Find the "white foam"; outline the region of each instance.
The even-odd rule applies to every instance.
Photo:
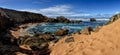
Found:
[[[78,18],[72,18],[69,20],[80,20],[85,21],[89,21],[90,19],[86,18],[88,19],[84,18],[85,19],[81,18],[80,19]],[[102,18],[100,19],[100,18],[95,20],[100,21],[108,21],[110,19],[106,18]]]

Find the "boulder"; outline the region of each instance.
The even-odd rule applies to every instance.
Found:
[[[90,35],[92,33],[90,32],[94,30],[90,27],[87,27],[83,29],[79,32],[82,34]]]
[[[94,18],[90,18],[90,22],[93,22],[97,20]]]
[[[63,16],[60,16],[56,17],[56,20],[60,23],[70,23],[70,20],[66,18]]]
[[[73,42],[74,42],[74,38],[72,37],[68,37],[70,38],[66,38],[65,41],[66,43]]]
[[[54,33],[56,37],[57,36],[63,36],[68,34],[69,30],[67,29],[59,29]]]

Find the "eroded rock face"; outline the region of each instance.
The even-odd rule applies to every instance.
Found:
[[[62,36],[67,35],[69,30],[67,29],[60,29],[58,30],[54,33],[56,37],[57,36]]]
[[[17,11],[3,8],[0,8],[0,31],[7,29],[11,27],[21,25],[19,24],[29,23],[42,22],[48,18],[46,17],[41,14],[33,13],[27,12]]]
[[[90,27],[87,27],[83,29],[79,32],[82,34],[90,35],[92,33],[90,32],[94,30]]]
[[[47,54],[49,53],[48,45],[49,47],[48,42],[50,38],[51,37],[46,37],[43,35],[40,36],[40,35],[36,36],[32,36],[34,37],[28,36],[20,37],[18,40],[18,42],[19,46],[24,45],[26,45],[30,47],[34,53],[34,54],[38,55]]]

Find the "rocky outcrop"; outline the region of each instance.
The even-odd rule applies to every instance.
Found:
[[[94,18],[90,18],[90,22],[93,22],[97,20]]]
[[[8,21],[13,21],[15,25],[15,23],[21,23],[34,22],[41,22],[45,20],[45,16],[44,16],[41,14],[33,13],[20,11],[12,10],[8,9],[0,8],[0,12],[1,16],[4,16],[10,20]]]
[[[24,45],[22,46],[26,45],[35,53],[33,54],[40,55],[46,55],[50,52],[48,48],[49,47],[48,40],[52,39],[48,36],[46,35],[37,35],[35,36],[30,37],[32,36],[25,36],[21,37],[18,39],[17,40],[18,45],[20,46]]]
[[[57,36],[62,36],[67,35],[69,30],[67,29],[60,29],[58,30],[54,33],[56,37]]]
[[[112,23],[118,19],[120,18],[120,14],[117,14],[112,17],[110,19],[106,24],[106,25]]]
[[[4,8],[0,8],[0,28],[1,26],[0,31],[4,30],[9,27],[9,28],[13,26],[17,26],[21,24],[28,23],[41,22],[42,22],[48,18],[46,17],[41,14],[34,13],[19,11],[13,10]]]
[[[60,16],[56,17],[56,20],[61,23],[70,23],[70,20],[66,18],[63,16]]]
[[[58,21],[54,18],[49,18],[43,22],[52,23],[57,23]]]

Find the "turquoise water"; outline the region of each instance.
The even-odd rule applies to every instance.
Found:
[[[108,21],[98,21],[92,22],[86,21],[84,22],[71,24],[59,23],[47,23],[38,25],[31,28],[28,28],[27,31],[33,33],[52,33],[59,29],[64,29],[65,28],[69,29],[69,33],[79,32],[80,30],[88,26],[93,27],[91,28],[95,28],[97,26],[102,26]]]

